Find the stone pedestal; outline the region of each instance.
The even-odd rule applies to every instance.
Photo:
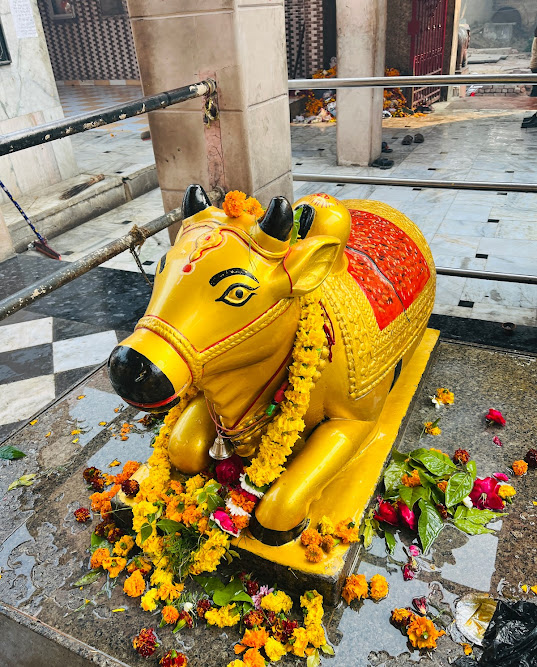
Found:
[[[202,3],[191,0],[128,0],[129,7],[144,94],[152,94],[192,83],[207,77],[215,78],[218,88],[219,120],[208,125],[203,123],[203,99],[195,100],[151,113],[149,119],[159,179],[166,211],[180,205],[184,191],[190,183],[199,183],[208,191],[219,185],[226,190],[238,189],[257,197],[265,206],[273,195],[283,195],[292,198],[292,187],[284,9],[283,4],[264,0],[206,0]]]
[[[353,77],[384,76],[386,26],[386,0],[355,0],[349,3],[339,0],[336,5],[337,13],[337,38],[338,76],[342,78]],[[337,123],[337,147],[338,165],[367,165],[381,154],[382,132],[383,89],[361,88],[359,89],[339,89],[337,95],[338,112]]]
[[[4,134],[28,128],[64,117],[51,66],[36,0],[29,0],[30,13],[23,22],[24,5],[13,5],[18,8],[18,14],[12,15],[10,0],[0,0],[0,14],[10,56],[11,63],[0,66],[0,89],[2,93],[2,104],[0,108],[0,133]],[[0,171],[2,179],[15,198],[77,175],[78,171],[69,138],[49,144],[28,149],[0,158]],[[0,203],[8,199],[0,192]]]

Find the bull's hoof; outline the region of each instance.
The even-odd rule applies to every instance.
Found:
[[[254,515],[249,524],[249,530],[252,536],[259,541],[269,546],[281,546],[295,540],[309,524],[309,519],[306,518],[293,528],[287,531],[281,531],[269,529],[262,526]]]

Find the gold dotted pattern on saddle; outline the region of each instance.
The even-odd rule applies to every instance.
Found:
[[[435,270],[431,252],[423,236],[417,227],[405,216],[391,207],[379,202],[355,200],[347,200],[343,203],[350,209],[369,211],[386,219],[395,224],[407,234],[417,245],[428,263],[431,273],[430,278],[422,291],[411,305],[392,322],[381,331],[378,326],[373,310],[367,298],[350,274],[345,272],[329,276],[322,286],[323,298],[336,318],[346,355],[350,397],[356,399],[366,394],[382,381],[423,332],[433,307],[435,292]]]

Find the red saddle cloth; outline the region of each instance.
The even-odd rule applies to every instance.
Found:
[[[349,261],[348,271],[363,291],[372,307],[380,330],[392,322],[398,315],[409,307],[425,286],[430,276],[430,269],[422,253],[414,241],[403,231],[390,221],[372,213],[358,210],[350,210],[352,220],[351,231],[345,254]]]

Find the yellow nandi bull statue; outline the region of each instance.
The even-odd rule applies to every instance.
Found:
[[[314,293],[322,312],[320,354],[301,434],[282,474],[265,491],[250,525],[251,533],[264,544],[284,545],[303,531],[311,504],[321,504],[334,521],[357,515],[352,494],[369,477],[375,485],[390,449],[375,456],[374,446],[384,427],[379,421],[385,403],[424,335],[434,301],[435,272],[431,253],[419,229],[401,213],[382,203],[367,201],[339,201],[323,193],[303,197],[292,207],[284,197],[273,198],[260,220],[246,213],[232,219],[211,204],[200,185],[189,186],[183,202],[184,223],[174,245],[158,264],[152,298],[135,331],[114,350],[108,363],[111,381],[118,394],[129,404],[150,412],[168,411],[193,385],[200,391],[181,415],[170,437],[169,458],[178,470],[192,475],[208,467],[209,451],[217,435],[224,436],[240,457],[255,457],[266,426],[279,417],[279,407],[274,395],[285,388],[304,298]],[[352,467],[353,475],[338,487],[333,482]]]

